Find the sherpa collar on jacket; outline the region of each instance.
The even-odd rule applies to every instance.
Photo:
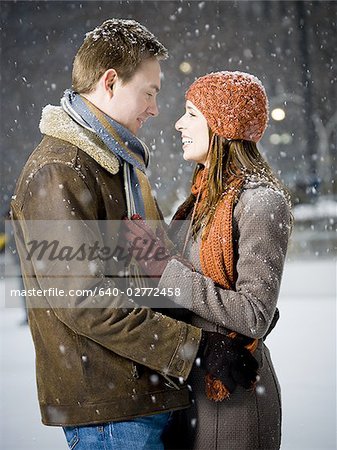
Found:
[[[118,159],[95,134],[77,124],[62,108],[57,106],[48,105],[43,109],[39,127],[41,132],[46,135],[66,141],[74,145],[79,148],[91,157],[106,170],[112,174],[116,174],[119,170],[120,166]]]

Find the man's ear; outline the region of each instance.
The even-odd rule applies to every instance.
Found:
[[[104,89],[107,92],[112,96],[113,94],[113,87],[117,80],[118,76],[116,70],[111,68],[112,69],[108,69],[103,75],[101,79]]]

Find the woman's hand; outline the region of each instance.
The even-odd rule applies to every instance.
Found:
[[[217,400],[228,398],[238,384],[246,389],[253,388],[256,381],[258,367],[258,363],[250,351],[246,349],[244,340],[237,339],[215,332],[208,332],[203,329],[202,337],[197,357],[200,357],[201,365],[210,377],[206,383],[211,383],[212,380],[220,380],[223,385],[224,397]]]

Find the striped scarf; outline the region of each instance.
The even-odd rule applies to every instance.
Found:
[[[96,134],[104,143],[116,156],[123,167],[124,183],[128,215],[129,218],[136,213],[148,220],[160,220],[160,215],[152,194],[151,189],[146,173],[146,169],[149,162],[149,151],[145,144],[128,130],[105,114],[84,97],[68,88],[65,92],[61,100],[61,106],[68,115],[81,126]]]

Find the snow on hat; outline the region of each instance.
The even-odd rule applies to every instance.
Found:
[[[190,87],[186,93],[185,98],[193,103],[202,113],[205,117],[211,130],[216,134],[228,139],[240,139],[257,142],[260,140],[266,128],[268,120],[268,100],[264,87],[258,78],[250,74],[236,71],[236,72],[223,71],[206,75],[197,79]]]

